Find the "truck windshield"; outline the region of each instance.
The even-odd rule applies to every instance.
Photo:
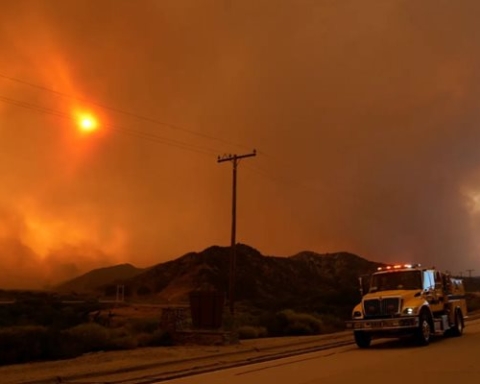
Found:
[[[384,291],[389,290],[396,290],[400,289],[411,290],[422,289],[422,284],[421,275],[420,271],[399,271],[397,272],[393,272],[379,273],[372,276],[370,287],[370,292]]]

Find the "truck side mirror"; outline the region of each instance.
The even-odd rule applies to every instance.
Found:
[[[358,278],[359,282],[359,291],[362,297],[370,291],[370,275],[363,275]]]

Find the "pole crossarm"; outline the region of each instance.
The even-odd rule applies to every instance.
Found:
[[[219,163],[229,161],[234,161],[239,160],[243,158],[251,157],[256,156],[256,150],[253,150],[252,153],[246,154],[241,155],[231,154],[220,156],[218,156],[217,161]]]

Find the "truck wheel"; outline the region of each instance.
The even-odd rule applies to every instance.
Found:
[[[367,348],[370,346],[371,342],[371,335],[365,332],[361,331],[355,331],[354,334],[354,338],[356,343],[359,348]]]
[[[419,320],[419,326],[415,333],[414,338],[418,345],[425,346],[429,344],[431,336],[431,324],[430,317],[429,313],[425,310],[420,313]]]
[[[451,335],[457,337],[461,336],[463,334],[464,326],[464,322],[462,314],[460,310],[456,310],[455,315],[455,322],[454,326],[451,330]]]

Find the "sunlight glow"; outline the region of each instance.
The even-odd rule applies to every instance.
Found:
[[[78,126],[80,130],[86,133],[92,132],[98,129],[98,122],[96,118],[90,114],[80,114],[78,117]]]

